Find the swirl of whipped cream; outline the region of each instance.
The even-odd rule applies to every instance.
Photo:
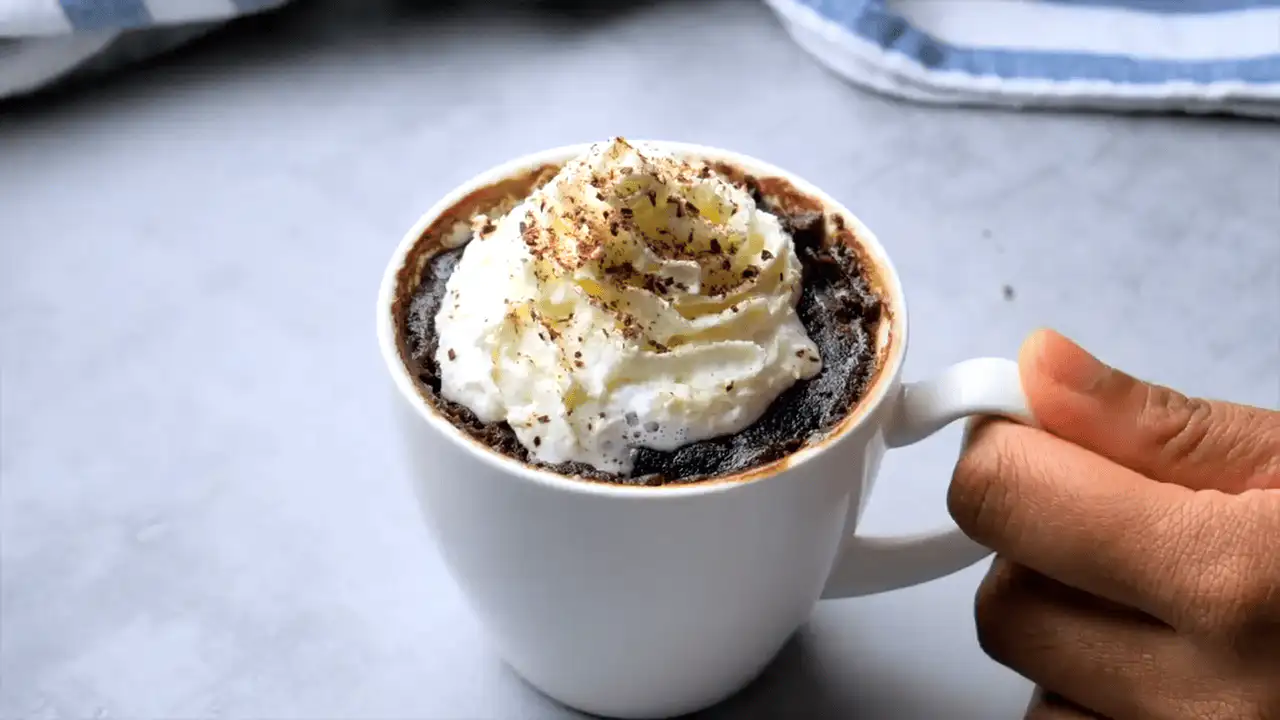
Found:
[[[436,318],[443,396],[472,410],[484,422],[507,421],[532,458],[544,463],[582,462],[604,472],[629,474],[635,446],[670,451],[691,442],[741,431],[761,417],[775,398],[798,380],[816,376],[823,364],[797,315],[802,270],[792,242],[775,216],[757,207],[750,195],[704,167],[616,138],[567,163],[555,177],[495,223],[483,217],[447,284],[446,297]]]

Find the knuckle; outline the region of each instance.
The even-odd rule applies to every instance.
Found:
[[[1064,641],[1064,628],[1078,626],[1071,614],[1063,609],[1063,597],[1058,594],[1066,589],[1033,570],[998,556],[979,588],[974,605],[976,637],[979,647],[992,660],[1034,681],[1049,681],[1054,674],[1052,668],[1067,662],[1075,662],[1073,650]]]
[[[1179,463],[1195,458],[1206,444],[1213,428],[1213,407],[1210,402],[1202,399],[1189,397],[1169,388],[1155,385],[1147,385],[1138,419],[1139,428],[1164,457],[1171,463]]]
[[[1235,609],[1234,613],[1228,616],[1227,628],[1233,632],[1228,636],[1239,644],[1252,644],[1253,641],[1265,636],[1274,636],[1280,616],[1277,612],[1277,603],[1280,603],[1280,584],[1273,575],[1269,577],[1259,574],[1243,578],[1236,592],[1235,601],[1232,605]],[[1257,569],[1257,563],[1248,563],[1248,567]]]
[[[1280,489],[1280,412],[1261,411],[1251,408],[1242,408],[1238,406],[1229,406],[1232,411],[1229,415],[1230,439],[1229,461],[1231,465],[1241,465],[1246,473],[1254,475],[1245,486],[1260,489]]]
[[[1196,620],[1193,624],[1193,631],[1197,634],[1212,640],[1214,645],[1232,649],[1247,645],[1256,621],[1251,588],[1224,587],[1217,593],[1205,593],[1200,596],[1206,608],[1195,613]]]
[[[1191,564],[1189,568],[1199,576],[1191,581],[1191,590],[1186,595],[1191,608],[1188,613],[1190,630],[1239,651],[1280,642],[1280,554],[1275,546],[1275,538],[1280,536],[1280,495],[1265,491],[1251,491],[1238,497],[1216,496],[1224,506],[1201,535],[1204,542],[1199,562]]]
[[[970,442],[957,463],[948,492],[948,508],[959,527],[978,542],[989,541],[1006,526],[1015,503],[1014,490],[1016,485],[1009,476],[1016,462],[1008,438],[1006,423],[999,421],[991,421],[974,428]]]
[[[1005,560],[998,558],[979,587],[975,600],[974,612],[977,641],[984,653],[997,662],[1008,667],[1013,667],[1015,663],[1015,650],[1020,644],[1017,637],[1016,623],[1010,621],[1018,603],[1016,587],[1018,568]]]

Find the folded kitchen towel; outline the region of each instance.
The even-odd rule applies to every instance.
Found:
[[[231,18],[277,7],[289,0],[0,0],[0,98],[34,90],[79,71],[136,60],[182,43]]]
[[[1280,0],[767,0],[797,42],[821,62],[856,85],[899,97],[940,104],[1099,109],[1105,110],[1210,112],[1280,118]]]

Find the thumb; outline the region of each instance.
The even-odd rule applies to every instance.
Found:
[[[1042,330],[1032,334],[1023,345],[1019,360],[1022,382],[1033,414],[1044,430],[1153,479],[1194,489],[1213,489],[1234,494],[1256,488],[1280,488],[1280,412],[1224,402],[1190,398],[1168,388],[1146,383],[1105,365],[1078,346],[1053,331]]]

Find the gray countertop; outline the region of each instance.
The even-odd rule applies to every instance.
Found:
[[[1054,325],[1122,367],[1191,392],[1267,406],[1280,402],[1280,137],[1276,124],[1215,119],[1019,113],[914,107],[863,94],[826,73],[793,45],[761,4],[728,0],[660,3],[609,14],[430,10],[427,3],[402,3],[395,23],[371,5],[302,6],[222,32],[152,66],[45,99],[0,106],[0,381],[0,581],[0,716],[7,718],[560,718],[574,716],[521,683],[491,652],[421,526],[395,442],[372,324],[376,282],[400,234],[450,187],[492,164],[528,151],[616,134],[692,141],[732,148],[781,164],[827,188],[877,230],[903,274],[915,323],[907,377],[920,377],[971,355],[1010,354],[1033,327]],[[970,606],[982,567],[922,587],[865,599],[825,603],[761,680],[705,718],[778,717],[987,720],[1020,717],[1029,687],[984,657],[975,641]],[[959,433],[955,428],[888,459],[864,526],[875,533],[920,530],[945,518],[943,496]]]

